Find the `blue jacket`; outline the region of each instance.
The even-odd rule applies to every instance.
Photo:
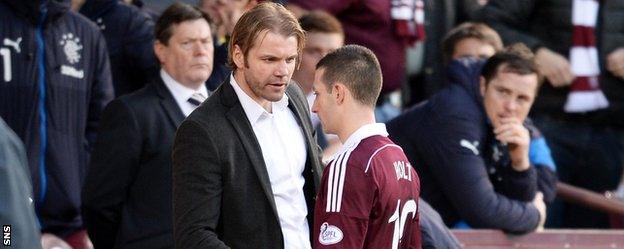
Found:
[[[32,178],[37,213],[44,232],[50,232],[63,236],[83,226],[80,216],[80,190],[89,157],[89,148],[95,137],[101,111],[113,96],[108,57],[104,39],[95,25],[80,15],[69,11],[69,1],[39,1],[1,0],[0,5],[0,73],[0,115],[22,140],[25,145]]]
[[[533,199],[537,189],[537,175],[535,167],[523,172],[513,171],[506,147],[500,144],[495,138],[492,128],[484,110],[478,80],[483,61],[463,60],[450,63],[448,75],[450,85],[431,97],[429,101],[417,106],[386,124],[391,138],[402,147],[421,178],[421,197],[431,204],[440,214],[447,225],[451,226],[463,219],[472,227],[500,229],[518,233],[531,231],[537,226],[540,217],[537,209],[528,203]]]
[[[80,10],[80,13],[84,15],[97,24],[105,38],[110,58],[111,70],[115,91],[115,95],[119,96],[136,91],[158,76],[159,68],[159,64],[154,53],[153,47],[154,41],[154,23],[148,15],[134,6],[128,5],[118,0],[87,0]]]

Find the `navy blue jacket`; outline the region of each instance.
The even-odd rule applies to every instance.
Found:
[[[37,213],[44,232],[50,232],[64,236],[82,227],[80,215],[80,190],[89,158],[89,148],[95,137],[101,111],[113,96],[108,56],[103,36],[92,22],[80,15],[69,11],[69,1],[46,1],[40,5],[41,1],[1,0],[0,5],[0,77],[0,115],[24,142],[32,177]]]
[[[148,15],[140,10],[135,6],[127,5],[118,0],[87,0],[80,10],[80,13],[86,16],[98,25],[105,39],[110,58],[111,69],[115,91],[115,95],[118,96],[133,92],[141,88],[148,82],[150,82],[158,76],[159,65],[154,53],[153,47],[154,41],[154,23]]]
[[[474,228],[493,228],[518,233],[532,231],[538,224],[540,216],[537,209],[530,204],[537,190],[537,180],[535,166],[524,172],[513,171],[507,150],[495,138],[492,128],[483,108],[478,79],[483,62],[467,61],[454,61],[449,67],[449,86],[430,98],[428,102],[417,106],[388,123],[387,127],[393,141],[401,146],[417,171],[421,179],[421,197],[431,204],[440,214],[450,227],[462,219]]]

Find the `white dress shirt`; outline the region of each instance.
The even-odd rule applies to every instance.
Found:
[[[292,249],[310,249],[309,229],[306,217],[308,212],[305,197],[303,190],[305,180],[302,174],[305,167],[307,152],[303,133],[296,120],[295,116],[288,107],[288,98],[285,94],[282,99],[276,102],[271,102],[272,108],[272,113],[268,112],[244,92],[232,75],[230,82],[235,91],[260,145],[265,164],[267,169],[284,239],[284,248]]]
[[[171,76],[161,68],[160,75],[164,83],[171,93],[179,107],[182,111],[186,118],[197,106],[196,106],[187,101],[193,94],[197,92],[201,94],[205,97],[210,97],[206,87],[204,82],[197,90],[189,88],[181,84],[171,77]]]

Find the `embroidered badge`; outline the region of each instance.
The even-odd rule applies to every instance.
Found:
[[[59,43],[62,47],[67,59],[70,64],[74,64],[79,62],[81,58],[80,49],[81,51],[83,47],[80,43],[80,39],[79,37],[75,37],[72,33],[67,33],[62,35],[62,39]]]

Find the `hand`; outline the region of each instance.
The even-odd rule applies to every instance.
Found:
[[[537,192],[535,197],[532,203],[537,209],[540,215],[540,219],[537,228],[536,226],[536,231],[538,232],[543,231],[545,222],[546,220],[546,206],[543,200],[543,195],[541,192]]]
[[[43,233],[41,237],[41,241],[42,247],[44,249],[72,249],[72,247],[63,240],[53,234],[49,233]]]
[[[507,144],[513,169],[519,172],[529,169],[530,165],[528,155],[530,141],[530,137],[528,129],[526,129],[518,119],[514,117],[508,117],[500,119],[500,124],[493,130],[497,140],[504,144]]]
[[[570,64],[566,58],[546,48],[540,48],[535,55],[535,62],[540,73],[542,75],[548,80],[553,87],[563,87],[571,84],[575,77],[572,72]]]
[[[609,54],[606,59],[606,66],[607,70],[611,72],[614,76],[621,78],[624,78],[624,48],[618,48]]]

